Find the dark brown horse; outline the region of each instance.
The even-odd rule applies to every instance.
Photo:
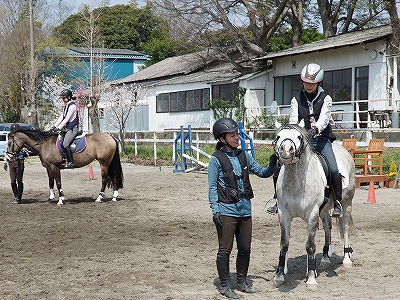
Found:
[[[19,152],[24,146],[39,156],[42,164],[47,170],[50,192],[49,201],[54,200],[54,180],[55,180],[59,195],[58,205],[64,204],[64,195],[62,190],[60,169],[62,168],[63,157],[56,145],[58,135],[50,131],[20,129],[14,133],[9,133],[6,153],[5,155],[10,159]],[[113,187],[113,196],[112,200],[116,201],[119,194],[118,190],[123,187],[123,174],[119,154],[118,142],[110,135],[106,133],[94,133],[86,135],[86,146],[84,150],[78,153],[73,154],[74,163],[77,168],[85,166],[89,164],[96,159],[100,164],[101,170],[102,184],[100,192],[95,202],[101,202],[105,195],[105,187]]]

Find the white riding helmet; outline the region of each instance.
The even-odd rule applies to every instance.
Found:
[[[310,63],[305,66],[302,70],[301,75],[301,80],[308,83],[318,83],[322,81],[324,75],[324,71],[319,65],[314,63]]]

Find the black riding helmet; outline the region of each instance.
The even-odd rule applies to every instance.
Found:
[[[240,128],[239,127],[238,125],[233,119],[229,118],[221,118],[214,123],[213,128],[213,134],[216,140],[217,139],[218,140],[223,134],[236,131]]]
[[[60,94],[61,99],[62,98],[66,98],[71,99],[72,97],[72,91],[68,89],[64,89]]]
[[[14,133],[15,132],[19,130],[20,129],[20,125],[16,123],[12,124],[11,124],[10,128],[10,132]]]

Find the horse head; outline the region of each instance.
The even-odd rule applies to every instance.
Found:
[[[49,138],[55,135],[50,132],[44,131],[37,129],[20,129],[13,132],[8,133],[8,139],[6,152],[5,154],[6,158],[11,159],[20,152],[23,147],[27,148],[34,153],[38,153],[37,152],[34,146],[42,144]]]
[[[7,160],[11,161],[20,151],[24,146],[24,141],[20,139],[17,135],[18,135],[18,131],[16,131],[8,133],[7,140],[7,147],[5,152],[5,156]]]
[[[300,159],[301,154],[303,153],[307,144],[307,138],[305,130],[300,125],[289,124],[291,125],[284,125],[279,127],[276,132],[276,137],[273,143],[274,150],[278,157],[281,163],[288,165],[297,163]]]

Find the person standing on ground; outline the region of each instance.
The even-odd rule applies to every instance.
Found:
[[[11,182],[11,186],[14,197],[13,204],[21,204],[22,202],[23,186],[24,162],[25,158],[29,156],[28,150],[24,146],[19,153],[12,158],[12,160],[8,160],[5,154],[4,159],[4,170],[9,172]],[[12,124],[10,127],[10,134],[15,134],[15,132],[19,130],[20,127],[19,124]]]
[[[249,172],[253,173],[260,177],[265,178],[272,176],[275,170],[277,158],[274,153],[270,158],[270,162],[267,167],[263,167],[248,153],[239,149],[239,138],[238,125],[232,118],[223,118],[216,121],[213,127],[213,135],[217,141],[216,150],[209,160],[208,173],[209,200],[218,237],[218,250],[216,263],[220,284],[219,292],[230,299],[239,299],[238,295],[232,289],[230,280],[229,259],[233,246],[234,237],[236,240],[238,253],[236,258],[237,290],[246,293],[255,293],[256,291],[247,284],[246,280],[250,259],[250,254],[252,231],[251,199],[253,198],[253,191],[250,183]]]

